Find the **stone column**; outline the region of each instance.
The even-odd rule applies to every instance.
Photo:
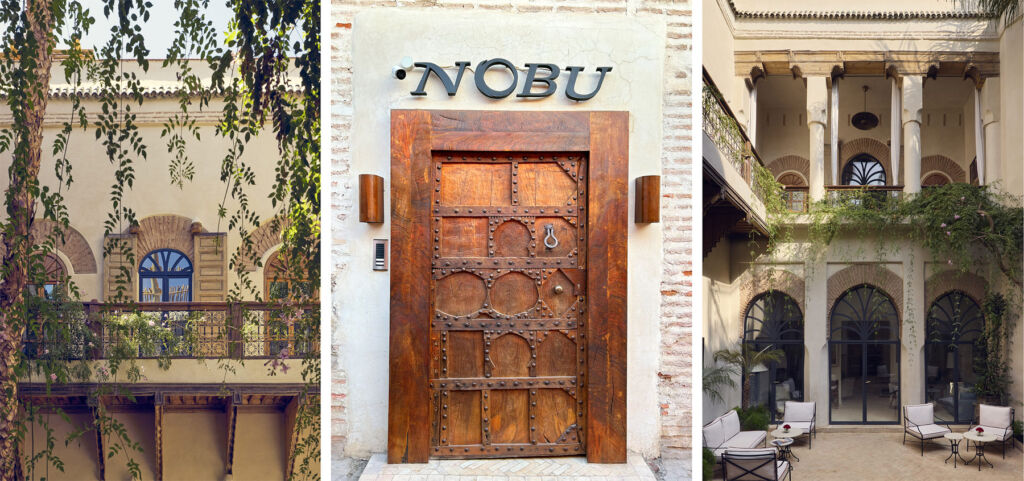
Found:
[[[1001,178],[1002,163],[1001,150],[1001,125],[999,121],[1001,104],[999,95],[1001,78],[995,77],[986,80],[982,85],[981,92],[981,105],[985,155],[986,159],[984,179],[995,180]],[[979,165],[979,176],[981,170]],[[1006,185],[1001,187],[1005,189]]]
[[[891,79],[891,98],[890,143],[890,156],[892,167],[892,184],[896,185],[900,183],[900,169],[901,145],[900,141],[902,124],[901,119],[901,94],[897,77],[893,76]]]
[[[755,150],[757,149],[757,118],[758,114],[757,103],[757,94],[758,90],[757,83],[758,78],[752,78],[752,85],[749,91],[749,115],[747,129],[747,134]]]
[[[809,131],[809,194],[812,201],[823,200],[825,193],[824,163],[825,127],[827,120],[828,92],[825,76],[806,77],[807,92],[806,97],[807,120]]]
[[[902,103],[902,119],[905,168],[904,183],[904,192],[908,194],[915,194],[921,192],[921,121],[923,105],[923,76],[906,76],[903,80]]]
[[[910,246],[912,257],[903,263],[904,297],[901,332],[900,390],[901,390],[901,404],[916,404],[923,403],[925,399],[925,389],[924,344],[926,340],[926,319],[928,306],[924,306],[926,270],[924,260],[930,258],[930,253],[921,245]]]
[[[980,87],[973,90],[974,114],[974,124],[975,150],[978,170],[979,184],[986,185],[986,156],[983,121],[981,103],[981,96]]]
[[[828,348],[828,315],[827,296],[828,264],[822,259],[812,259],[805,265],[805,288],[804,337],[806,353],[804,363],[805,382],[804,401],[815,401],[817,408],[817,424],[828,425],[828,409],[830,405],[830,368]]]
[[[830,126],[830,151],[831,185],[838,185],[838,179],[839,129],[839,77],[833,77],[831,91]]]

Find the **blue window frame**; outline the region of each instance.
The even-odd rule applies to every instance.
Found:
[[[191,302],[193,266],[189,258],[179,251],[171,249],[159,249],[151,252],[144,257],[139,268],[139,296],[140,302]]]

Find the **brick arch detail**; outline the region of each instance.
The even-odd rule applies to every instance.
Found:
[[[198,232],[207,233],[200,225],[187,217],[171,214],[148,216],[139,221],[138,230],[131,229],[131,232],[136,233],[136,261],[140,262],[145,255],[157,249],[174,249],[183,253],[195,264],[193,232],[193,224],[197,226]]]
[[[70,262],[74,274],[97,274],[97,264],[95,256],[85,237],[74,227],[69,227],[64,233],[63,240],[58,239],[56,247]],[[35,219],[33,223],[31,234],[33,239],[33,243],[41,242],[57,229],[57,223],[48,219]]]
[[[939,297],[951,291],[961,291],[965,293],[981,306],[984,298],[987,285],[987,281],[982,277],[973,273],[964,273],[953,270],[947,270],[934,274],[925,281],[925,313]]]
[[[765,166],[770,170],[777,180],[782,174],[788,171],[794,171],[800,173],[805,179],[809,179],[809,160],[797,155],[784,155],[773,160]]]
[[[755,298],[763,293],[774,290],[786,294],[796,302],[802,313],[806,313],[805,302],[805,284],[803,279],[788,270],[780,269],[772,269],[767,272],[763,272],[756,275],[744,274],[748,277],[743,281],[741,290],[740,333],[741,338],[745,327],[745,316]]]
[[[836,172],[836,178],[841,183],[841,174],[847,163],[855,156],[864,153],[869,154],[881,163],[886,173],[887,185],[898,185],[898,180],[892,170],[889,146],[875,139],[864,137],[855,139],[842,143],[840,147],[840,157],[841,161]]]
[[[924,178],[923,176],[933,171],[938,171],[944,173],[954,182],[967,182],[966,173],[964,169],[951,159],[942,155],[933,155],[922,158],[921,163],[922,181]]]
[[[896,307],[897,315],[901,322],[904,310],[903,279],[898,275],[882,265],[859,264],[844,268],[829,277],[827,284],[827,308],[829,313],[826,333],[831,334],[831,312],[838,298],[848,290],[859,285],[866,284],[876,287],[890,297]]]
[[[277,217],[266,221],[253,231],[249,235],[252,245],[251,256],[247,256],[243,259],[245,271],[250,272],[256,271],[256,261],[264,258],[268,252],[277,247],[282,243],[282,232],[287,228],[289,221],[285,218]]]

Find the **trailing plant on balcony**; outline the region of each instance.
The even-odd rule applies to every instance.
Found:
[[[974,370],[977,376],[974,386],[974,391],[980,401],[1003,405],[1008,405],[1010,397],[1009,385],[1013,382],[1010,372],[1010,368],[1006,347],[1014,326],[1007,319],[1008,302],[1001,293],[989,293],[984,300],[982,307],[985,319],[985,330],[976,342],[975,347],[976,352]]]

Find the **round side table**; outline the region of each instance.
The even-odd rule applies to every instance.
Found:
[[[970,460],[965,462],[966,465],[976,460],[978,461],[978,469],[980,472],[982,465],[982,460],[994,469],[994,467],[987,459],[984,452],[984,447],[985,443],[996,441],[996,435],[987,433],[979,434],[975,431],[968,431],[963,434],[964,438],[974,442],[976,447],[976,455]]]
[[[956,468],[958,457],[965,464],[967,464],[967,460],[962,457],[959,453],[959,444],[964,437],[964,435],[960,433],[946,433],[943,437],[950,442],[951,450],[951,454],[945,459],[944,463],[948,463],[949,458],[953,458],[954,462],[954,468]]]
[[[791,458],[795,459],[799,462],[799,458],[791,451],[791,446],[794,442],[792,438],[781,438],[772,440],[769,444],[777,448],[782,459],[788,461],[792,464]]]

